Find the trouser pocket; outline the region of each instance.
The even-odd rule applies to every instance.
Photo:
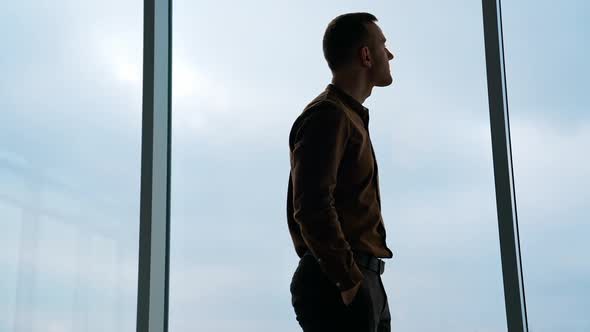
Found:
[[[313,257],[304,256],[294,274],[291,283],[292,304],[294,308],[297,320],[302,327],[329,327],[330,330],[364,332],[365,331],[373,331],[372,327],[375,326],[372,293],[370,287],[374,287],[374,281],[372,277],[366,274],[371,272],[361,270],[366,277],[361,284],[355,297],[349,305],[345,305],[342,300],[340,291],[325,275]]]

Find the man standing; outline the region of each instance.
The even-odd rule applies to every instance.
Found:
[[[351,13],[338,16],[329,23],[323,38],[323,52],[333,76],[331,84],[307,106],[293,124],[289,138],[291,169],[288,188],[287,211],[289,229],[297,255],[301,258],[290,285],[293,305],[297,320],[305,332],[351,331],[358,332],[390,331],[390,316],[386,293],[381,278],[385,264],[381,258],[391,258],[393,254],[386,244],[386,234],[382,218],[377,165],[368,130],[369,110],[362,105],[375,86],[388,86],[393,82],[388,62],[394,58],[385,45],[386,39],[376,23],[377,19],[369,13]]]

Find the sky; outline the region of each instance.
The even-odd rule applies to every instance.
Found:
[[[328,21],[344,12],[367,11],[376,15],[395,59],[391,63],[393,85],[374,89],[364,105],[370,109],[370,130],[378,161],[387,243],[394,253],[383,276],[395,331],[506,331],[492,164],[481,8],[480,1],[322,1],[259,1],[255,2],[176,0],[173,11],[173,101],[170,320],[170,331],[299,331],[290,301],[289,284],[298,261],[288,233],[285,211],[289,163],[288,136],[291,125],[307,103],[323,90],[331,78],[321,50],[321,39]],[[0,331],[129,331],[135,329],[141,127],[142,1],[58,2],[28,0],[1,5],[0,35],[9,47],[0,57],[4,79],[0,81],[0,222],[2,247],[0,262]],[[585,152],[590,141],[587,89],[589,47],[583,41],[589,30],[587,2],[571,0],[559,3],[529,0],[502,3],[508,94],[516,191],[529,325],[531,331],[589,331],[590,321],[585,308],[590,307],[589,222],[590,159]]]

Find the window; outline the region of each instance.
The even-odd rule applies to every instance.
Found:
[[[587,237],[590,232],[588,204],[590,197],[590,168],[587,150],[590,143],[590,118],[588,114],[587,81],[590,71],[587,61],[590,55],[585,39],[588,30],[587,13],[590,8],[586,2],[574,1],[558,6],[548,1],[524,1],[503,3],[506,65],[516,188],[529,326],[532,331],[585,331],[590,329],[590,320],[586,310],[590,305],[590,266],[586,257],[590,247]]]
[[[135,329],[136,314],[141,122],[142,3],[138,1],[58,2],[18,1],[2,3],[0,13],[2,27],[0,35],[6,45],[0,63],[3,75],[0,85],[0,184],[0,239],[3,249],[0,253],[0,312],[0,331],[130,331]]]
[[[173,134],[170,299],[170,330],[187,331],[195,328],[220,331],[300,331],[290,304],[289,283],[298,262],[287,228],[285,210],[289,163],[288,134],[292,123],[307,103],[323,90],[332,78],[323,58],[321,44],[324,29],[330,20],[343,12],[366,11],[376,14],[395,58],[391,63],[394,85],[386,88],[376,88],[365,104],[371,111],[370,130],[379,165],[384,218],[388,234],[388,243],[396,257],[387,263],[384,279],[395,329],[461,331],[506,329],[495,201],[481,10],[481,3],[444,3],[421,1],[399,5],[374,1],[364,6],[318,4],[309,2],[257,2],[256,7],[249,3],[174,1]]]

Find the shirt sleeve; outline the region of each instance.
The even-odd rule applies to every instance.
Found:
[[[346,148],[350,133],[350,121],[344,111],[330,105],[322,105],[321,107],[309,109],[305,112],[313,112],[302,122],[294,136],[291,152],[291,169],[293,189],[293,214],[295,221],[299,224],[302,236],[307,246],[317,259],[322,270],[335,285],[342,291],[350,289],[363,279],[363,275],[354,261],[352,250],[343,233],[335,205],[333,192],[337,184],[338,170]]]

